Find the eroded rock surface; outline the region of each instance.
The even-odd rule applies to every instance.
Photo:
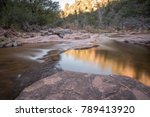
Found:
[[[146,99],[150,99],[150,87],[144,85],[133,79],[126,77],[122,76],[110,75],[97,75],[84,73],[80,73],[67,71],[61,71],[53,75],[38,81],[23,90],[20,95],[16,98],[17,100],[22,99],[24,99],[29,100],[27,99],[36,100],[34,99],[46,100],[57,99],[62,100],[62,99],[66,100],[79,99],[84,100],[88,100],[113,99],[121,100],[122,99],[132,100],[138,99],[142,100]]]

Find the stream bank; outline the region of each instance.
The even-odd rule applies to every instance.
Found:
[[[23,47],[17,47],[10,49],[10,53],[14,53],[16,51],[20,50],[26,46],[28,47],[25,50],[25,54],[21,54],[17,57],[23,58],[23,64],[30,64],[31,60],[33,62],[32,67],[28,67],[24,66],[23,72],[19,73],[12,77],[6,78],[5,79],[5,75],[8,73],[3,74],[3,70],[3,69],[0,70],[0,74],[2,74],[1,76],[3,76],[1,80],[3,83],[3,85],[1,85],[2,93],[9,93],[4,96],[2,95],[1,94],[1,99],[13,99],[18,96],[21,91],[25,88],[29,86],[30,87],[35,82],[47,77],[52,77],[50,76],[58,73],[63,70],[55,67],[59,61],[60,57],[61,58],[60,54],[68,50],[82,50],[87,49],[98,46],[102,47],[104,46],[103,44],[108,42],[115,41],[124,47],[134,46],[141,47],[141,46],[146,47],[144,46],[149,47],[149,34],[139,34],[127,33],[129,34],[121,33],[103,33],[95,34],[82,30],[75,31],[75,30],[64,29],[58,28],[59,29],[54,29],[56,33],[60,32],[63,36],[63,38],[59,37],[61,36],[51,34],[51,30],[49,31],[42,31],[39,33],[30,33],[24,34],[15,39],[17,42],[17,40],[21,42],[22,46]],[[141,98],[137,98],[137,96],[132,96],[135,95],[130,92],[131,93],[127,93],[132,95],[131,97],[117,98],[116,99],[147,99],[143,90],[141,92],[141,89],[139,95],[142,95]],[[18,61],[18,58],[15,58],[14,60],[10,57],[8,61],[7,60],[8,64],[18,65],[19,67],[20,63],[16,64],[14,61]],[[137,41],[137,43],[141,43],[142,40],[144,44],[140,44],[130,43],[130,40]],[[10,48],[2,48],[3,52],[1,55],[7,54],[5,50]],[[94,97],[97,99],[106,99],[107,96],[102,95],[104,96],[98,98]],[[75,75],[79,74],[84,77],[83,73],[78,73],[70,72]],[[106,52],[102,49],[102,53],[106,53],[106,58],[107,57],[109,57],[106,50]],[[143,85],[142,87],[146,87],[146,92],[150,91],[148,87]],[[5,64],[2,59],[1,63],[1,66],[5,66]],[[57,45],[53,49],[48,45]],[[9,67],[10,71],[14,71],[15,70]],[[106,75],[105,78],[110,78],[109,75]],[[69,99],[69,98],[63,98],[63,96],[62,95],[61,99]],[[91,99],[95,99],[94,98],[91,93]],[[73,77],[69,76],[65,76],[70,78],[71,80],[72,78]],[[136,83],[133,83],[133,86],[136,86],[137,81]],[[112,46],[108,45],[106,45],[110,48]],[[26,51],[29,47],[29,52]],[[122,78],[124,78],[121,76],[116,76]],[[83,80],[81,80],[81,85],[83,82]],[[113,95],[118,95],[115,93],[113,93]],[[36,49],[32,48],[33,45]],[[114,99],[116,98],[107,98],[110,99]],[[43,45],[40,47],[39,49],[39,45]],[[89,78],[85,79],[89,81]],[[83,99],[81,95],[79,97]],[[64,80],[69,81],[64,78]],[[8,84],[6,85],[4,87],[4,84]],[[31,45],[31,50],[30,51],[30,47]],[[27,59],[27,63],[25,62]],[[93,74],[91,73],[91,75],[95,75]],[[75,81],[76,82],[74,78],[73,81]],[[85,87],[81,87],[81,89],[83,88]],[[148,97],[150,96],[146,94]],[[75,98],[71,98],[70,99],[74,99]],[[64,73],[66,73],[65,70]],[[15,84],[12,83],[15,82]],[[86,57],[89,58],[91,57]]]

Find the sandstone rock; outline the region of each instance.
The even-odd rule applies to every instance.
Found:
[[[6,41],[5,40],[5,38],[0,38],[0,42]]]
[[[40,80],[36,82],[24,89],[21,93],[16,99],[31,99],[29,100],[38,99],[60,99],[67,100],[67,99],[71,100],[71,99],[96,100],[106,99],[110,100],[115,99],[119,100],[124,99],[122,100],[141,99],[150,99],[150,87],[144,85],[133,79],[126,77],[122,76],[110,75],[98,75],[83,73],[79,73],[66,71],[62,71],[55,74],[46,78]]]
[[[1,48],[5,47],[6,43],[5,41],[1,41],[0,44],[0,48]]]
[[[31,34],[30,37],[35,37],[35,35],[33,34]]]
[[[0,48],[3,48],[4,46],[4,45],[0,43]]]
[[[48,31],[44,32],[43,33],[42,31],[41,36],[45,36],[48,35]]]
[[[4,36],[5,30],[4,29],[0,27],[0,36]]]
[[[68,3],[66,4],[64,9],[63,12],[60,13],[61,17],[66,17],[71,14],[79,14],[81,12],[91,12],[96,10],[100,7],[104,6],[105,5],[110,1],[113,1],[111,0],[101,0],[97,1],[93,0],[75,0],[75,3],[70,5]]]
[[[22,44],[22,43],[18,41],[17,44],[19,46],[23,45]]]
[[[89,39],[90,37],[90,35],[88,34],[84,34],[84,36],[83,34],[81,38],[84,39]]]
[[[79,39],[83,39],[79,36],[75,36],[74,39],[78,40]]]
[[[15,47],[23,45],[22,44],[22,43],[18,41],[14,41],[17,39],[11,39],[5,38],[7,39],[2,39],[0,42],[0,48],[5,47]]]
[[[14,44],[11,46],[16,47],[18,46],[16,41],[12,43]]]
[[[4,34],[5,37],[10,38],[14,38],[12,37],[17,36],[17,32],[14,32],[16,31],[9,29],[11,30],[7,30]]]
[[[8,43],[4,46],[7,47],[13,47],[13,43],[11,42],[12,43]]]
[[[12,43],[12,40],[10,38],[6,38],[6,40],[4,42],[7,44]]]

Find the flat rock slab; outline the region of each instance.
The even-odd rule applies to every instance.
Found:
[[[142,100],[146,99],[150,99],[150,87],[146,86],[131,78],[126,77],[122,76],[112,75],[97,75],[84,73],[80,73],[67,71],[62,71],[46,78],[40,80],[36,82],[24,89],[16,99],[19,100],[25,99],[26,100],[57,100],[99,100],[103,99],[114,100],[123,100],[121,99],[128,100],[133,100],[138,99]]]

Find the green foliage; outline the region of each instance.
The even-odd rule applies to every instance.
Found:
[[[96,27],[98,23],[98,19],[97,12],[89,13],[82,13],[81,11],[81,13],[73,15],[69,15],[68,17],[64,18],[64,20],[63,25],[67,25],[65,24],[70,23],[72,24],[73,23],[79,28],[83,28],[87,26],[91,26],[89,25]]]
[[[58,2],[53,2],[50,0],[7,0],[1,9],[0,14],[0,24],[1,26],[10,27],[11,25],[18,26],[22,28],[25,25],[23,24],[36,25],[42,25],[49,24],[53,23],[55,19],[57,16],[59,8]]]
[[[64,19],[65,25],[68,23],[73,23],[79,27],[80,28],[81,28],[88,25],[97,28],[107,28],[112,27],[117,29],[121,29],[131,27],[138,28],[147,27],[148,30],[150,26],[150,0],[115,0],[110,2],[105,6],[105,5],[101,8],[100,8],[96,11],[89,13],[81,13],[73,15],[71,15]]]

